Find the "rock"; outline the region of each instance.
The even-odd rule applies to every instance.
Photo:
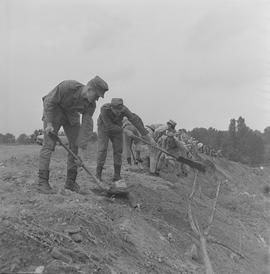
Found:
[[[89,257],[81,251],[79,250],[72,250],[64,248],[58,248],[59,251],[66,256],[67,256],[71,258],[73,262],[81,262],[86,263],[89,259]]]
[[[50,274],[54,273],[61,274],[78,274],[83,273],[77,269],[77,267],[69,265],[66,264],[61,261],[53,260],[55,261],[50,262],[50,264],[46,266],[45,271],[42,273],[46,274]]]
[[[71,258],[63,254],[58,248],[54,247],[51,252],[51,256],[55,259],[60,260],[64,262],[68,263],[72,262]]]
[[[10,272],[12,272],[16,270],[19,266],[21,261],[19,257],[18,259],[17,257],[13,259],[12,262],[11,266],[10,267]]]
[[[44,272],[45,267],[43,266],[39,266],[35,269],[34,273],[40,274]]]
[[[237,255],[233,253],[232,254],[231,252],[230,257],[235,263],[238,263],[240,259],[241,258]]]
[[[73,191],[65,189],[61,189],[59,192],[59,194],[63,195],[64,196],[71,196],[75,193]]]
[[[97,262],[98,262],[102,259],[97,256],[93,254],[91,254],[90,257],[91,259]]]
[[[165,237],[161,236],[160,235],[160,240],[165,241],[166,240]]]
[[[102,274],[112,274],[116,273],[115,271],[111,269],[108,265],[103,265],[101,266],[100,266],[97,272],[93,272],[95,273]]]
[[[173,240],[172,233],[168,233],[168,237],[167,235],[169,241],[172,241]]]
[[[78,226],[74,226],[70,225],[68,227],[64,229],[64,233],[65,232],[69,234],[75,234],[80,232],[81,230],[82,229]]]
[[[74,233],[76,234],[71,234],[71,237],[74,242],[82,242],[83,240],[83,238],[81,234],[79,233]]]
[[[190,249],[187,253],[187,255],[188,255],[190,259],[197,261],[199,260],[198,248],[197,247],[195,244],[192,244]]]

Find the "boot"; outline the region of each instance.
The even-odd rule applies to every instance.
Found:
[[[141,163],[143,163],[143,160],[139,157],[140,158],[136,158],[136,162]]]
[[[120,174],[121,170],[121,165],[114,165],[114,171],[113,182],[120,180],[121,178]]]
[[[102,181],[102,174],[103,166],[97,166],[96,169],[96,178],[100,181]]]
[[[127,159],[127,163],[130,165],[132,165],[131,161],[131,157],[128,157]]]
[[[39,170],[38,173],[38,183],[36,189],[37,187],[38,192],[42,193],[43,194],[53,194],[54,192],[50,185],[49,184],[48,179],[49,181],[49,170]]]
[[[149,169],[150,167],[150,157],[148,157],[150,156],[146,157],[146,165]]]
[[[67,170],[67,176],[65,185],[65,189],[66,189],[79,193],[80,189],[80,187],[76,182],[77,173],[77,169],[71,169]]]

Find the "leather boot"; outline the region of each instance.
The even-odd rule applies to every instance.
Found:
[[[48,179],[49,181],[49,170],[39,170],[38,173],[38,183],[36,189],[37,187],[38,192],[42,193],[43,194],[53,194],[54,192],[50,185],[49,184]]]
[[[96,169],[96,178],[100,181],[102,181],[102,172],[103,166],[97,166]]]
[[[121,165],[114,165],[114,171],[113,182],[120,180],[121,180],[120,171],[121,173]]]
[[[146,165],[149,169],[150,167],[150,157],[148,157],[150,156],[146,157]]]
[[[65,185],[65,189],[66,189],[79,193],[80,189],[80,187],[76,182],[77,173],[77,169],[71,169],[67,170],[67,176]]]
[[[127,159],[127,163],[130,165],[132,165],[131,161],[131,157],[128,157]]]

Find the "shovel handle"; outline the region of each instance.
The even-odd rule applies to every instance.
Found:
[[[206,167],[201,163],[187,159],[187,158],[180,156],[178,156],[178,157],[170,153],[157,145],[153,145],[142,138],[133,134],[132,133],[131,137],[137,139],[150,146],[162,152],[167,155],[172,157],[179,162],[189,165],[189,166],[198,170],[204,173],[206,172]]]
[[[56,133],[50,132],[49,135],[52,139],[56,141],[69,153],[79,162],[81,167],[87,172],[94,181],[97,186],[101,189],[103,189],[99,181],[85,165],[81,158],[72,151],[69,147],[65,145]]]

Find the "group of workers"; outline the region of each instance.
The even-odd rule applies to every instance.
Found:
[[[206,144],[204,144],[193,137],[187,134],[186,130],[184,129],[179,129],[177,133],[176,134],[177,138],[183,142],[188,149],[189,150],[189,154],[188,157],[192,157],[196,159],[200,159],[199,154],[200,153],[205,154],[212,157],[222,157],[222,151],[221,149],[217,150]]]
[[[85,85],[73,80],[66,80],[57,85],[53,90],[43,97],[43,116],[44,138],[39,157],[39,166],[37,186],[38,191],[45,194],[55,193],[49,183],[49,175],[51,155],[55,148],[56,141],[51,134],[57,134],[61,126],[62,126],[67,137],[70,149],[73,153],[82,157],[86,154],[86,149],[88,141],[93,132],[93,121],[92,117],[96,108],[96,102],[100,97],[104,98],[105,94],[108,90],[108,84],[100,77],[96,76]],[[140,117],[128,109],[123,103],[122,98],[113,98],[110,103],[104,104],[101,109],[97,124],[98,128],[98,149],[96,173],[96,178],[102,181],[102,171],[106,158],[109,139],[112,143],[114,164],[114,172],[113,181],[117,181],[122,177],[120,176],[122,161],[123,133],[122,123],[124,116],[137,129],[141,137],[147,142],[151,144],[156,144],[151,135],[145,127]],[[65,188],[75,192],[80,192],[80,187],[76,181],[78,164],[72,155],[69,152],[67,163],[67,172]],[[81,124],[80,123],[80,114],[82,115]]]
[[[102,182],[102,173],[106,159],[109,141],[111,141],[113,150],[114,172],[112,181],[115,182],[121,179],[122,153],[124,147],[128,165],[137,164],[142,164],[143,161],[141,153],[143,145],[147,144],[148,155],[145,159],[151,175],[158,176],[161,169],[166,165],[171,165],[183,175],[187,175],[187,170],[184,164],[179,163],[171,156],[169,156],[156,148],[159,147],[173,155],[187,157],[190,151],[184,140],[182,135],[177,135],[176,126],[176,122],[170,120],[165,124],[159,124],[145,125],[139,116],[128,109],[121,98],[113,98],[110,103],[106,103],[101,107],[99,116],[97,122],[98,146],[96,172],[95,177]],[[52,138],[52,134],[57,134],[62,125],[68,141],[70,150],[83,159],[86,154],[86,150],[88,142],[93,132],[93,121],[92,117],[96,108],[96,102],[100,97],[104,98],[106,92],[109,90],[108,85],[102,78],[96,76],[85,85],[73,80],[66,80],[57,85],[53,90],[43,97],[43,119],[44,134],[43,145],[40,151],[37,188],[39,192],[46,194],[50,194],[54,192],[49,182],[49,175],[51,155],[55,148],[56,142],[55,138]],[[80,192],[80,187],[76,181],[78,164],[75,158],[69,152],[67,163],[67,172],[65,186],[66,189],[76,192]],[[81,113],[82,119],[79,118]]]
[[[161,169],[171,166],[178,176],[182,175],[187,176],[187,167],[183,164],[178,163],[175,159],[179,156],[187,157],[189,151],[184,142],[178,139],[177,136],[175,126],[176,128],[176,121],[170,120],[165,124],[153,124],[145,126],[154,141],[155,146],[148,146],[147,153],[146,154],[147,164],[149,168],[149,173],[154,176],[158,176]],[[139,134],[134,126],[132,126],[128,121],[123,124],[124,128],[129,129],[124,131],[125,149],[127,157],[127,163],[131,165],[131,160],[130,156],[132,153],[132,142],[137,157],[133,157],[135,164],[139,163],[143,161],[140,154],[141,151],[146,151],[142,147],[144,143],[138,138]],[[161,151],[164,150],[168,152],[172,156],[169,156],[165,153]],[[162,150],[157,149],[156,147],[162,148]],[[131,130],[132,134],[128,132]]]

